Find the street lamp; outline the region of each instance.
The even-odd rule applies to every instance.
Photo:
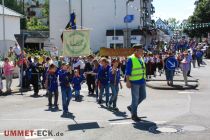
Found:
[[[128,37],[129,39],[128,30],[128,22],[126,22],[126,29],[127,31],[126,44],[128,48],[128,44],[129,40]],[[126,3],[126,16],[128,16],[128,5],[129,3],[135,1],[133,0],[127,0]]]

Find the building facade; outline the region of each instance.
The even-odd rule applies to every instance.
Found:
[[[50,39],[53,45],[61,49],[62,49],[61,35],[70,19],[70,13],[75,12],[76,16],[76,21],[77,29],[90,29],[90,35],[91,49],[93,52],[98,50],[102,47],[114,47],[114,43],[116,47],[131,47],[132,42],[145,44],[143,37],[142,32],[135,30],[142,30],[143,27],[151,21],[151,0],[135,0],[126,5],[127,0],[93,0],[50,0]],[[133,21],[127,24],[124,22],[124,18],[126,15],[126,7],[128,15],[133,15],[134,18]],[[144,11],[143,7],[149,11],[147,17],[144,17]],[[146,3],[144,2],[148,3],[145,5],[141,5]]]
[[[6,7],[4,9],[4,15],[5,23],[3,23],[3,7],[4,6],[0,5],[0,54],[2,55],[6,53],[9,47],[14,46],[14,44],[16,40],[14,36],[14,34],[20,34],[20,19],[22,16],[22,15]],[[4,39],[4,30],[5,32],[5,42]],[[5,27],[5,30],[2,29]]]

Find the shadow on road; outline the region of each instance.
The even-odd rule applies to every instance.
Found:
[[[83,130],[81,131],[85,132],[85,130],[92,129],[99,129],[100,127],[97,122],[91,122],[89,123],[79,123],[81,124],[78,123],[70,125],[68,125],[68,130],[70,131],[74,131]]]
[[[146,131],[150,133],[156,134],[160,134],[161,132],[158,131],[154,128],[157,128],[157,124],[153,122],[144,120],[139,121],[141,122],[135,123],[134,122],[133,127],[136,129],[138,129],[142,131]]]
[[[126,112],[122,112],[118,110],[117,111],[111,108],[107,107],[103,105],[100,105],[100,108],[105,109],[111,112],[115,115],[119,117],[124,117],[125,119],[128,115],[127,116]]]

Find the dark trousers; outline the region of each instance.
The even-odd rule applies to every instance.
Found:
[[[93,76],[87,76],[87,84],[89,93],[93,94],[95,89],[95,80]]]
[[[53,94],[54,92],[54,106],[58,106],[58,90],[57,90],[53,92],[52,91],[48,91],[49,95],[48,94],[49,107],[53,106],[52,105],[52,101]]]
[[[88,91],[93,94],[95,89],[95,83],[93,82],[87,82],[88,90]]]
[[[38,95],[39,91],[39,74],[33,74],[31,78],[31,83],[33,86],[34,91],[34,95]]]
[[[38,80],[36,83],[36,81],[32,83],[34,92],[34,95],[38,95],[39,91],[39,87]]]

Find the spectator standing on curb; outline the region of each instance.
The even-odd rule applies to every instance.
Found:
[[[6,92],[9,93],[11,92],[11,86],[13,77],[13,73],[14,67],[11,63],[10,65],[9,58],[5,58],[4,61],[4,63],[3,70],[6,81]]]

